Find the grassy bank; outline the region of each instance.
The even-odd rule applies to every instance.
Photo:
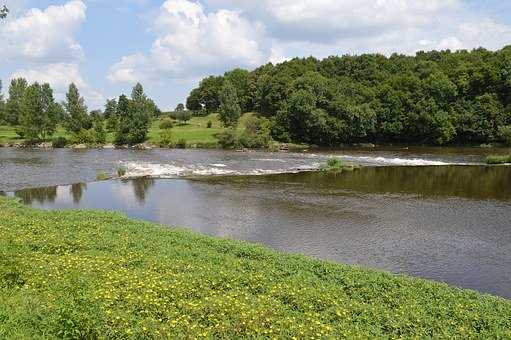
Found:
[[[180,230],[171,230],[149,223],[133,220],[112,212],[74,211],[47,212],[28,208],[14,201],[0,197],[0,338],[47,338],[58,337],[97,338],[223,337],[228,338],[253,336],[291,338],[358,337],[437,337],[482,338],[511,337],[511,301],[454,288],[442,284],[347,266],[317,261],[300,256],[285,255],[257,246],[207,237]]]
[[[486,163],[491,165],[506,164],[511,163],[511,155],[491,155],[486,158]]]

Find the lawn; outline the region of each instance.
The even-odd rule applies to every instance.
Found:
[[[62,211],[50,212],[31,209],[15,201],[0,197],[0,338],[118,338],[238,338],[242,337],[309,338],[494,338],[511,338],[511,301],[428,281],[350,266],[318,261],[297,255],[286,255],[258,246],[203,236],[184,230],[167,228],[146,222],[129,219],[119,213],[94,211]]]
[[[205,117],[194,117],[185,124],[176,123],[172,129],[172,137],[175,143],[182,139],[186,141],[187,145],[194,145],[198,144],[207,145],[216,145],[217,140],[214,136],[224,130],[216,113]],[[0,143],[20,143],[24,141],[16,134],[14,126],[0,126]],[[148,132],[148,142],[158,144],[160,139],[160,130],[159,126],[160,120],[154,120],[151,125]],[[61,127],[59,127],[53,137],[62,136],[69,138],[69,134]],[[112,143],[114,139],[114,133],[108,133],[107,138],[107,142]],[[207,128],[207,121],[212,121],[212,128]],[[240,125],[242,125],[243,120]]]

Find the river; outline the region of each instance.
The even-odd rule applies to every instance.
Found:
[[[0,190],[34,207],[47,209],[89,208],[119,210],[130,216],[169,225],[190,228],[204,234],[259,243],[284,252],[298,253],[342,263],[353,264],[442,281],[454,285],[511,298],[511,166],[484,166],[483,161],[489,150],[473,148],[396,148],[356,149],[300,153],[241,152],[201,150],[44,150],[0,149]],[[312,171],[333,156],[361,165],[360,169],[333,174]],[[128,179],[94,182],[97,172],[114,173],[118,166],[126,167]]]

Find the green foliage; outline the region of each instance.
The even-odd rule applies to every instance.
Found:
[[[173,128],[173,123],[172,119],[168,118],[164,118],[160,121],[159,128],[163,130],[164,129],[169,129]]]
[[[226,149],[231,149],[238,148],[241,146],[240,145],[236,130],[234,128],[230,128],[217,135],[218,142],[221,148]]]
[[[511,163],[511,155],[491,155],[486,158],[486,163],[491,165],[504,164]]]
[[[207,125],[207,127],[208,129],[212,127],[213,124],[211,120],[208,120]]]
[[[179,103],[176,107],[175,111],[184,111],[185,109],[185,107],[183,103]]]
[[[94,129],[82,129],[79,131],[71,133],[70,140],[71,144],[77,144],[94,145],[98,144],[97,137],[97,135]]]
[[[230,82],[226,81],[221,89],[220,98],[219,114],[219,118],[225,127],[232,127],[236,126],[241,115],[241,110],[238,99],[236,90]]]
[[[272,120],[272,138],[285,142],[296,142],[330,146],[338,146],[344,143],[377,142],[406,142],[442,145],[454,143],[473,144],[490,143],[506,139],[500,131],[511,124],[511,83],[509,76],[511,69],[511,49],[506,47],[494,52],[480,48],[472,51],[442,51],[420,52],[413,56],[394,54],[390,57],[374,54],[355,56],[329,57],[320,61],[314,58],[295,59],[275,65],[271,64],[264,65],[250,72],[238,69],[228,72],[222,77],[206,78],[190,95],[189,99],[198,107],[204,104],[203,96],[207,93],[208,98],[220,98],[225,92],[220,84],[234,83],[231,103],[237,102],[243,112],[254,111]]]
[[[57,136],[59,137],[54,137],[52,140],[52,147],[55,148],[63,148],[68,145],[68,141],[65,137],[61,136]]]
[[[9,97],[6,103],[4,117],[5,121],[10,125],[18,125],[19,121],[19,117],[21,114],[22,109],[21,107],[23,98],[28,85],[27,81],[22,78],[16,78],[12,79],[9,87]]]
[[[506,339],[511,337],[511,301],[420,279],[320,261],[297,255],[287,255],[254,245],[202,236],[188,231],[158,226],[150,223],[129,219],[117,213],[94,211],[42,211],[28,208],[12,200],[0,198],[0,331],[0,339],[78,338],[91,339],[106,337],[114,339],[177,338],[333,338],[420,338]]]
[[[0,10],[0,19],[5,19],[7,16],[9,12],[9,10],[6,5],[3,5],[2,9],[1,7]]]
[[[185,124],[191,119],[192,115],[190,111],[184,110],[180,110],[182,111],[176,111],[175,114],[176,119],[177,119],[184,124]]]
[[[159,145],[162,147],[169,147],[173,145],[173,138],[172,130],[168,128],[160,130],[160,134]]]
[[[271,135],[271,130],[270,121],[265,118],[261,118],[254,116],[249,116],[245,121],[245,127],[241,134],[239,138],[239,142],[243,147],[250,148],[268,148],[272,140]]]
[[[177,148],[184,149],[187,147],[187,143],[185,139],[184,138],[180,138],[175,145]]]
[[[118,121],[117,108],[117,100],[115,99],[109,99],[111,100],[107,100],[106,104],[105,104],[104,117],[106,121],[106,127],[108,131],[115,131],[117,128]]]
[[[511,146],[511,125],[505,125],[507,126],[503,126],[499,127],[499,139],[505,144]]]
[[[19,122],[19,131],[22,136],[29,141],[44,140],[55,132],[57,123],[57,103],[55,103],[52,90],[48,84],[41,85],[36,82],[25,90],[20,106],[21,110],[18,118]]]
[[[126,167],[122,166],[118,166],[116,172],[118,177],[122,177],[126,175],[127,171]]]
[[[116,131],[115,142],[118,145],[123,145],[125,144],[132,145],[144,142],[146,140],[149,127],[150,118],[155,114],[155,107],[153,102],[149,99],[145,95],[141,84],[137,83],[133,89],[132,93],[131,100],[124,95],[121,95],[118,100],[117,111],[118,122]]]
[[[82,130],[87,130],[91,128],[92,123],[87,113],[87,108],[84,99],[80,96],[79,91],[75,84],[73,82],[69,87],[64,104],[65,111],[67,115],[66,118],[66,126],[67,130],[71,133],[78,134]]]

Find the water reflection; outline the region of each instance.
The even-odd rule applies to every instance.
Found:
[[[24,204],[32,205],[35,201],[41,204],[46,203],[54,203],[57,196],[57,188],[59,187],[53,186],[48,187],[44,187],[31,189],[26,189],[15,192],[15,197],[20,198]]]
[[[87,188],[87,184],[85,183],[78,183],[70,186],[70,190],[69,191],[72,196],[73,200],[73,201],[75,204],[79,204],[82,198],[84,192]]]
[[[154,185],[155,181],[154,179],[150,178],[138,178],[127,182],[131,184],[133,188],[134,194],[138,202],[142,205],[145,203],[146,199],[146,195],[147,195],[150,188]]]

